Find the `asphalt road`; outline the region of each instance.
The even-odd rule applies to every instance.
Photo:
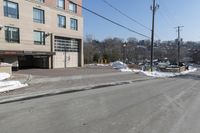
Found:
[[[200,73],[198,73],[174,78],[158,79],[138,82],[127,85],[116,86],[81,92],[53,96],[18,102],[0,105],[0,133],[199,133],[200,129],[199,125],[200,119]]]

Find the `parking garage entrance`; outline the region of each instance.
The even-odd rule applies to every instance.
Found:
[[[24,69],[37,68],[48,69],[49,67],[49,56],[42,56],[36,55],[38,56],[34,55],[26,55],[24,56],[18,56],[19,68],[20,69]]]

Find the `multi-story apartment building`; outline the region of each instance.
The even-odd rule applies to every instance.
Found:
[[[54,68],[77,67],[83,65],[83,24],[82,9],[77,5],[82,5],[82,0],[1,0],[0,3],[0,61],[9,63],[13,64],[13,67],[22,69],[25,68]]]

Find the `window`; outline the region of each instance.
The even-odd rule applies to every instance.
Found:
[[[73,30],[78,30],[78,20],[76,19],[71,18],[70,21],[70,28]]]
[[[69,5],[69,11],[73,13],[77,13],[77,4],[76,4],[72,2],[70,2]]]
[[[65,0],[57,0],[57,7],[63,9],[65,9]]]
[[[4,16],[6,16],[12,18],[19,18],[18,4],[16,3],[4,0]]]
[[[66,28],[66,17],[61,15],[58,15],[57,20],[58,18],[57,22],[58,20],[58,27],[65,28]]]
[[[55,46],[54,44],[55,51],[64,52],[64,51],[67,52],[79,52],[79,46],[80,40],[71,38],[60,37],[56,36],[55,39],[55,44],[54,42]]]
[[[5,40],[8,42],[19,43],[20,42],[19,35],[19,28],[5,26]]]
[[[33,8],[33,21],[37,23],[43,23],[44,24],[45,23],[44,14],[44,10],[39,9],[35,8]]]
[[[44,0],[35,0],[36,2],[43,3],[46,1]]]
[[[35,31],[34,29],[34,44],[45,45],[45,32],[39,31]]]

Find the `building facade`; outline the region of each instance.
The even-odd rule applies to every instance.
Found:
[[[21,69],[30,68],[59,68],[74,67],[83,66],[83,24],[82,9],[77,5],[82,5],[82,0],[1,0],[0,3],[0,61],[9,63],[13,64],[13,67]]]

